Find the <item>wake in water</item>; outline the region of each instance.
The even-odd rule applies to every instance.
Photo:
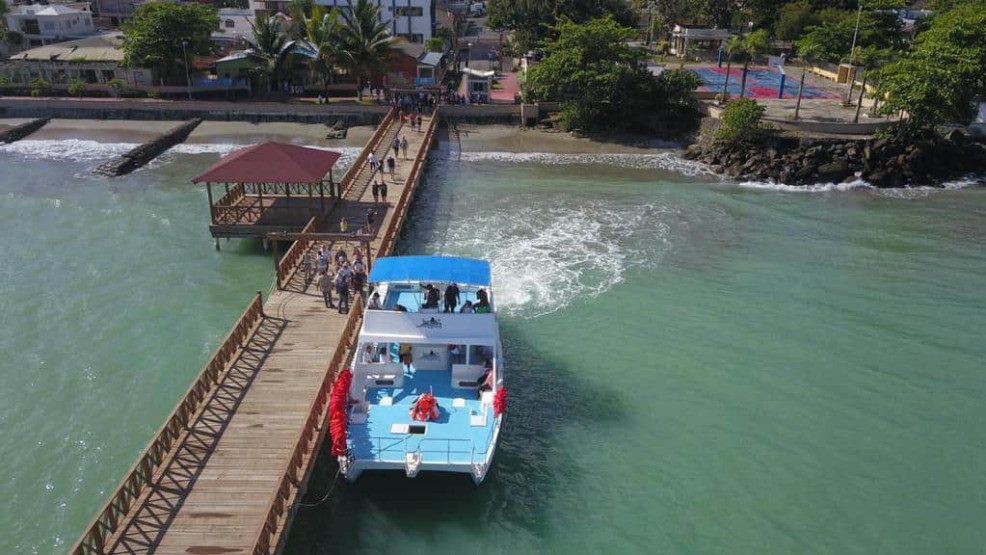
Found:
[[[466,162],[490,161],[518,163],[533,163],[545,165],[572,165],[597,164],[610,165],[632,169],[660,169],[675,172],[688,177],[709,176],[717,176],[707,164],[683,159],[674,152],[665,152],[653,154],[563,154],[541,153],[479,152],[463,152],[457,157]]]
[[[529,206],[516,209],[501,208],[454,219],[441,239],[445,251],[463,255],[478,256],[493,262],[493,277],[499,309],[507,314],[535,317],[553,313],[580,299],[597,297],[624,280],[626,271],[636,265],[653,263],[670,250],[669,227],[660,216],[669,210],[651,204],[627,208],[597,203],[587,203],[577,206]]]
[[[138,146],[140,143],[110,143],[79,139],[47,140],[37,140],[25,139],[5,145],[0,146],[0,153],[8,153],[25,159],[36,160],[61,160],[87,162],[108,160],[116,156],[121,155]]]

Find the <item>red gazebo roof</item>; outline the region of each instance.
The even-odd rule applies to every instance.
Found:
[[[321,181],[342,155],[337,152],[277,142],[269,141],[232,152],[221,159],[203,173],[192,179],[194,183],[210,182],[221,183],[311,183]]]

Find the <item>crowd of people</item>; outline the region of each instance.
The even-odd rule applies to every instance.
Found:
[[[367,282],[366,265],[363,258],[363,254],[359,247],[352,249],[352,261],[343,246],[334,255],[327,249],[319,249],[316,259],[316,283],[318,290],[322,293],[326,308],[337,309],[340,314],[348,313],[350,306],[350,293],[365,298],[365,289]],[[337,303],[332,300],[335,292]],[[304,256],[309,256],[307,252]]]
[[[488,293],[483,287],[476,291],[476,303],[468,299],[462,304],[460,288],[454,283],[450,283],[442,293],[432,283],[419,283],[422,290],[423,300],[420,306],[421,312],[436,312],[440,310],[444,313],[491,313],[491,308]],[[368,310],[381,310],[385,309],[378,292],[372,292],[369,299]],[[394,304],[390,309],[394,311],[407,312],[407,308],[400,304]]]

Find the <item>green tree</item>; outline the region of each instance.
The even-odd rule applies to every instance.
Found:
[[[972,0],[963,3],[933,18],[928,29],[917,37],[913,50],[903,58],[887,65],[880,72],[878,95],[885,100],[880,112],[887,114],[904,113],[907,119],[906,129],[927,132],[944,123],[969,123],[975,114],[974,98],[986,94],[986,1]]]
[[[268,91],[272,91],[283,74],[285,66],[290,56],[291,49],[288,38],[280,29],[278,22],[275,18],[269,17],[265,14],[260,14],[251,24],[254,40],[248,43],[256,55],[260,57],[262,62],[256,70],[267,84]]]
[[[689,109],[691,100],[690,94],[698,85],[697,77],[691,72],[668,71],[655,78],[643,65],[645,53],[628,45],[627,41],[637,33],[634,29],[622,26],[611,15],[579,24],[563,17],[552,31],[559,38],[543,42],[546,57],[539,64],[529,70],[524,85],[525,98],[530,101],[555,100],[561,102],[563,123],[570,129],[593,130],[612,128],[646,131],[654,128],[658,120],[668,120],[667,114]]]
[[[775,28],[775,34],[778,39],[784,41],[793,41],[802,37],[806,28],[810,26],[817,25],[819,20],[812,5],[806,0],[799,0],[784,5],[781,7],[778,21]]]
[[[52,85],[47,81],[40,77],[36,77],[30,81],[30,92],[31,96],[36,97],[47,96],[51,93]]]
[[[309,61],[310,67],[314,73],[321,74],[327,91],[335,67],[339,59],[338,36],[341,28],[338,19],[338,12],[334,9],[327,9],[319,4],[312,9],[310,16],[303,16],[301,20],[301,29],[303,37],[310,45],[315,52],[315,57]]]
[[[802,74],[798,90],[798,94],[794,116],[794,120],[799,119],[800,108],[802,100],[808,65],[823,56],[825,51],[823,46],[813,41],[813,37],[809,35],[803,38],[796,43],[797,53],[802,62]]]
[[[7,31],[8,29],[5,15],[9,12],[9,10],[6,0],[0,0],[0,37],[6,37]]]
[[[745,97],[745,88],[749,65],[756,58],[764,54],[767,50],[769,46],[769,37],[766,30],[759,29],[748,34],[743,38],[739,52],[743,57],[744,62],[742,72],[740,98]]]
[[[443,52],[445,48],[445,43],[441,38],[437,37],[432,37],[426,41],[424,45],[427,52]]]
[[[358,98],[362,101],[363,81],[374,70],[382,67],[388,62],[392,52],[394,38],[390,36],[388,25],[380,20],[378,7],[369,0],[357,0],[356,4],[342,14],[345,24],[339,32],[340,42],[340,62],[356,79]]]
[[[487,5],[488,23],[493,29],[514,30],[515,38],[525,51],[534,48],[542,40],[556,37],[555,24],[563,17],[575,22],[580,23],[610,15],[624,26],[632,26],[636,24],[637,15],[630,2],[623,0],[488,0]]]
[[[81,97],[85,91],[87,87],[87,85],[85,81],[77,79],[69,83],[68,89],[68,93],[73,96],[77,96]]]
[[[728,103],[723,111],[721,120],[722,124],[716,133],[716,140],[720,142],[731,143],[751,142],[760,137],[766,128],[761,121],[765,108],[753,99],[739,98]]]
[[[123,26],[124,40],[123,49],[125,54],[124,63],[130,67],[153,68],[168,83],[185,83],[186,77],[184,56],[187,52],[189,66],[193,57],[206,55],[212,52],[211,34],[219,25],[218,13],[213,6],[195,3],[185,4],[166,2],[153,2],[140,6],[135,13]]]
[[[881,65],[885,64],[893,55],[893,51],[886,49],[881,49],[870,46],[857,50],[855,58],[855,62],[861,69],[862,80],[856,110],[854,116],[854,123],[858,123],[859,118],[866,91],[867,80],[870,78],[871,71],[878,69]]]

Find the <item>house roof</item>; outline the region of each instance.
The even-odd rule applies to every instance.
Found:
[[[222,158],[207,170],[193,179],[193,183],[211,182],[224,183],[311,183],[321,181],[340,158],[341,154],[336,152],[284,143],[269,141],[236,151]]]
[[[411,43],[404,39],[399,39],[393,43],[394,48],[413,58],[418,59],[424,54],[425,50],[423,45],[418,43]]]
[[[56,15],[75,15],[89,12],[63,5],[54,4],[49,6],[31,5],[23,5],[13,6],[8,14],[13,15],[53,16]]]
[[[434,66],[438,66],[442,60],[443,54],[439,52],[425,52],[419,59],[419,63]]]
[[[52,44],[27,50],[10,56],[10,60],[29,60],[87,62],[121,62],[125,56],[122,47],[122,34],[116,33],[104,33],[80,39]]]

